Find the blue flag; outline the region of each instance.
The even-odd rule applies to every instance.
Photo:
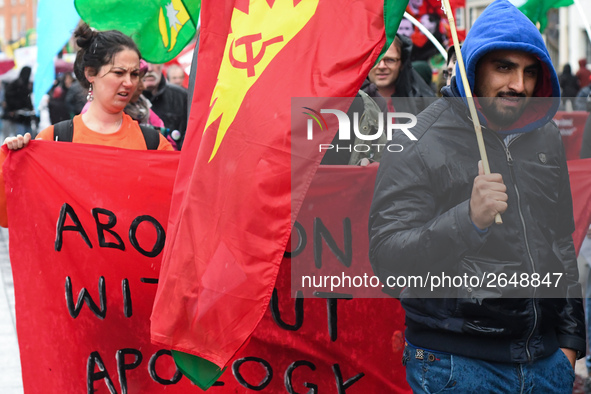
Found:
[[[54,58],[67,42],[75,29],[80,18],[75,9],[73,0],[39,0],[37,14],[37,45],[38,49],[37,60],[37,66],[33,88],[34,100],[34,107],[36,111],[43,95],[47,93],[52,86],[55,79],[55,75]]]

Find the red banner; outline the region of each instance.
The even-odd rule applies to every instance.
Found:
[[[573,234],[573,240],[577,255],[578,255],[581,246],[591,224],[591,159],[584,159],[582,160],[574,160],[568,162],[570,182],[571,186],[571,192],[573,196],[573,208],[575,223],[575,231]]]
[[[576,111],[572,112],[560,111],[554,116],[554,120],[559,128],[566,153],[567,160],[574,160],[579,159],[584,129],[587,118],[590,114],[586,111]]]
[[[150,344],[149,319],[156,290],[173,183],[179,159],[178,152],[145,152],[77,144],[32,141],[27,148],[11,153],[4,167],[10,224],[10,251],[15,286],[17,324],[25,393],[159,393],[165,390],[171,393],[202,392],[175,369],[169,350]],[[228,369],[208,392],[216,393],[243,392],[248,388],[265,392],[307,392],[314,387],[321,393],[350,393],[408,392],[401,360],[403,341],[403,314],[399,302],[393,299],[352,299],[348,296],[319,294],[312,298],[290,297],[298,294],[290,288],[291,264],[308,259],[335,260],[335,249],[346,250],[343,229],[345,218],[351,222],[352,267],[363,265],[371,273],[367,260],[367,214],[377,166],[365,167],[323,167],[317,173],[298,219],[298,237],[283,261],[270,305],[248,344],[229,364]],[[351,205],[350,213],[335,215],[325,202],[330,195]]]
[[[133,151],[88,145],[32,141],[28,148],[12,153],[4,166],[10,223],[10,250],[16,297],[17,325],[25,393],[161,393],[164,389],[171,393],[202,392],[176,370],[169,351],[150,344],[149,319],[155,294],[172,187],[179,157],[177,152]],[[290,287],[291,265],[302,261],[306,265],[341,263],[350,254],[350,269],[361,268],[371,274],[367,259],[367,216],[377,166],[363,167],[321,166],[310,188],[297,221],[298,236],[283,261],[270,305],[247,346],[236,356],[220,379],[208,392],[217,393],[241,392],[249,388],[271,393],[306,392],[313,387],[324,393],[354,393],[409,392],[400,359],[403,343],[403,312],[398,301],[391,299],[355,299],[343,294],[317,294],[311,298],[291,298],[302,288],[296,283]],[[584,236],[591,214],[588,202],[591,197],[591,159],[569,162],[578,232]],[[347,220],[350,224],[350,237],[344,236]],[[575,236],[577,247],[583,238]]]

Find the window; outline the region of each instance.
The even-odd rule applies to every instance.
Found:
[[[556,68],[559,64],[559,28],[558,30],[559,22],[559,13],[557,9],[550,9],[547,15],[548,21],[546,28],[544,32],[544,38],[551,60]]]
[[[17,40],[18,38],[18,31],[19,33],[18,26],[18,19],[16,15],[13,15],[11,19],[11,40]]]
[[[21,14],[20,23],[20,35],[23,36],[25,35],[27,29],[27,25],[26,14]]]
[[[476,5],[470,6],[469,11],[469,25],[467,26],[468,30],[471,28],[476,20],[484,10],[488,4],[488,3],[485,5]]]
[[[6,44],[5,25],[5,18],[4,16],[0,16],[0,41],[2,44]]]
[[[455,18],[456,26],[458,30],[463,30],[466,28],[465,25],[465,8],[461,7],[457,7],[455,11]]]

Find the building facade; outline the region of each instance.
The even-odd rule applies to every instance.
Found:
[[[557,9],[550,10],[548,14],[548,25],[543,35],[556,71],[561,72],[565,64],[570,64],[574,73],[578,70],[578,63],[579,59],[586,58],[588,63],[591,64],[591,30],[588,30],[591,19],[591,0],[574,0],[575,4]],[[467,28],[469,29],[477,18],[492,0],[466,0],[466,10]],[[518,5],[524,3],[526,0],[510,0],[513,4]]]
[[[14,42],[26,36],[26,31],[36,27],[36,17],[38,0],[0,0],[0,44],[5,45]]]

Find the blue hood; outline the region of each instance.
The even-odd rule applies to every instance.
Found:
[[[540,127],[549,122],[555,114],[560,103],[560,90],[558,78],[541,35],[535,26],[526,16],[507,0],[496,0],[485,9],[475,22],[468,34],[461,50],[470,87],[473,93],[476,67],[479,60],[489,52],[497,50],[515,50],[530,53],[539,59],[542,65],[542,71],[539,75],[535,90],[534,97],[554,97],[555,99],[544,100],[543,109],[536,103],[535,108],[526,111],[520,120],[506,130],[499,132],[505,134],[527,132]],[[458,63],[456,67],[455,89],[451,90],[458,92],[460,97],[467,98],[461,79]],[[486,125],[486,120],[483,115],[479,113],[480,120]]]

